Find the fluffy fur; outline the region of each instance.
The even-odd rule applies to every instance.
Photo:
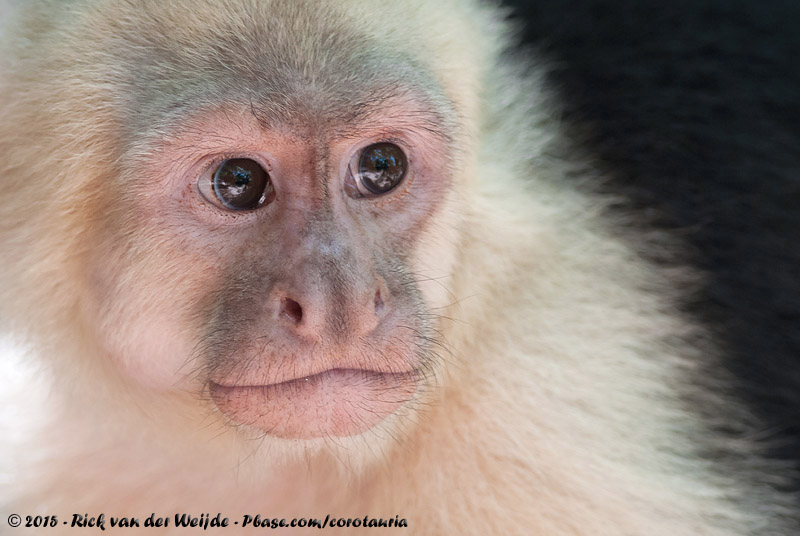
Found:
[[[3,513],[56,515],[67,520],[73,512],[137,515],[219,511],[233,518],[248,512],[279,516],[406,517],[412,534],[788,535],[793,512],[790,497],[777,492],[782,468],[761,459],[747,412],[722,392],[687,393],[693,374],[716,359],[713,342],[678,314],[682,294],[696,277],[685,269],[657,269],[617,238],[616,227],[626,223],[610,215],[607,199],[563,186],[566,175],[593,178],[594,172],[560,130],[557,104],[537,76],[523,76],[524,65],[504,58],[509,30],[494,7],[467,1],[344,2],[276,1],[135,2],[100,0],[36,3],[18,12],[5,37],[0,62],[0,172],[5,190],[0,203],[0,241],[4,259],[0,316],[36,365],[33,379],[19,379],[7,402],[2,444],[8,477],[0,485]],[[179,80],[178,62],[215,82],[208,58],[238,52],[226,29],[257,24],[261,17],[274,18],[296,46],[289,53],[323,66],[331,49],[364,46],[375,56],[411,58],[455,112],[459,136],[452,166],[455,187],[414,253],[424,297],[436,313],[436,364],[428,398],[365,437],[293,443],[252,437],[227,425],[197,399],[168,391],[154,393],[130,383],[103,355],[84,310],[89,259],[98,258],[97,223],[118,209],[105,184],[136,155],[146,154],[143,137],[158,137],[195,102],[191,80]],[[155,56],[147,45],[167,33],[183,57]],[[141,229],[131,214],[120,214],[121,236],[135,235]],[[155,241],[149,261],[169,265],[175,258]],[[346,40],[347,32],[328,20],[344,21],[362,35],[361,40]],[[692,409],[698,403],[725,420],[711,421]],[[172,85],[185,84],[181,102],[169,103]],[[718,432],[720,421],[740,439],[732,441]],[[340,72],[339,77],[358,85],[358,72]],[[125,84],[145,87],[146,91],[131,94]]]

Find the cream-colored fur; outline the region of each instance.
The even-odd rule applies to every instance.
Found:
[[[75,513],[146,516],[220,511],[234,520],[246,513],[275,517],[401,517],[408,520],[407,534],[645,535],[649,536],[783,534],[779,518],[789,503],[754,477],[762,467],[752,444],[726,445],[740,460],[722,472],[701,454],[718,440],[688,404],[682,390],[700,360],[714,359],[711,345],[700,348],[681,341],[705,339],[675,312],[680,299],[669,273],[650,266],[614,234],[615,223],[603,200],[582,192],[565,175],[593,171],[565,141],[557,120],[558,104],[537,79],[502,57],[508,30],[493,7],[466,1],[336,2],[326,6],[392,53],[408,55],[435,74],[435,82],[455,110],[460,135],[453,190],[414,254],[425,300],[438,315],[435,378],[424,398],[362,437],[294,442],[252,437],[225,424],[204,402],[179,390],[154,393],[131,384],[104,358],[82,304],[97,222],[114,200],[96,186],[118,163],[114,147],[128,103],[110,100],[115,78],[137,66],[120,63],[113,46],[116,23],[140,26],[146,43],[150,17],[163,17],[178,43],[206,39],[245,5],[255,13],[296,10],[294,37],[301,52],[316,37],[303,32],[316,2],[132,2],[100,1],[37,2],[13,20],[2,50],[0,81],[0,250],[3,260],[0,318],[25,346],[26,377],[14,365],[15,388],[2,393],[0,508],[4,535],[6,515],[59,515],[59,523]],[[733,403],[710,394],[706,400],[725,410],[733,422],[748,419]],[[170,264],[170,251],[157,251],[155,259]],[[61,524],[47,534],[68,532]]]

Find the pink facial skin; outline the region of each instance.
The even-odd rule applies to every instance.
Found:
[[[103,256],[95,261],[106,269],[91,272],[93,299],[84,310],[94,320],[107,353],[129,378],[148,388],[185,391],[207,399],[229,420],[278,437],[296,439],[351,436],[369,430],[416,398],[430,363],[428,306],[406,261],[414,256],[417,238],[445,196],[449,182],[446,140],[428,130],[414,129],[425,107],[408,98],[382,104],[380,117],[361,125],[326,125],[315,129],[284,124],[263,125],[245,111],[220,110],[203,112],[126,162],[118,205],[128,216],[103,229]],[[250,158],[268,172],[275,196],[258,209],[232,212],[205,198],[197,183],[210,179],[221,161],[232,158]],[[392,142],[403,150],[409,165],[403,181],[389,193],[372,196],[354,191],[353,162],[363,148],[378,142]]]

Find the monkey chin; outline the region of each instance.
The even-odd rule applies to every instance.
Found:
[[[356,369],[340,369],[336,368],[309,376],[266,385],[225,385],[210,381],[211,398],[221,412],[234,422],[261,430],[269,435],[287,439],[311,439],[323,437],[346,437],[360,434],[374,427],[400,408],[414,396],[420,381],[418,372],[393,373]]]

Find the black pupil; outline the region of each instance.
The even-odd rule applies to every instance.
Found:
[[[268,173],[255,161],[248,159],[231,159],[223,162],[214,175],[214,190],[218,198],[225,207],[236,210],[249,210],[259,207],[266,197],[270,185]]]
[[[365,148],[360,159],[359,170],[362,183],[372,193],[380,194],[388,192],[399,184],[406,173],[407,163],[404,153],[398,146],[390,143],[378,143]]]
[[[249,184],[250,180],[251,180],[250,173],[244,171],[240,169],[237,169],[234,174],[235,180],[235,186],[243,186]]]

